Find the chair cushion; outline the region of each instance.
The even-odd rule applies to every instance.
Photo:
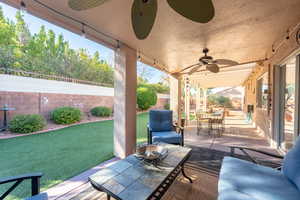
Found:
[[[156,132],[165,131],[172,131],[173,125],[172,115],[172,111],[168,110],[150,110],[149,115],[149,125],[152,131]]]
[[[300,192],[295,185],[286,178],[283,173],[277,170],[259,165],[246,161],[235,158],[229,157],[225,157],[222,164],[218,186],[219,195],[218,200],[246,200],[250,199],[257,200],[300,200]]]
[[[286,155],[283,162],[283,174],[292,182],[297,186],[300,191],[300,139],[299,137],[294,146]]]
[[[182,138],[181,134],[179,134],[174,131],[166,131],[164,132],[152,132],[152,142],[161,142],[173,144],[180,144],[182,142]]]
[[[256,199],[255,199],[251,196],[247,194],[244,194],[238,191],[234,190],[225,190],[223,191],[218,196],[218,200],[258,200]]]
[[[48,196],[47,193],[40,193],[40,194],[30,197],[29,197],[24,200],[48,200]]]

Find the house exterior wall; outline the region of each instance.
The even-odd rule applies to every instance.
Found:
[[[270,49],[267,53],[269,59],[265,61],[260,63],[256,66],[251,74],[246,80],[243,85],[245,88],[245,93],[244,110],[246,113],[248,104],[254,104],[254,111],[253,120],[255,125],[260,132],[268,139],[271,146],[276,147],[277,145],[277,137],[274,133],[274,117],[275,113],[273,112],[275,107],[274,102],[274,83],[279,80],[274,79],[274,68],[279,66],[286,59],[295,52],[299,50],[300,46],[296,41],[295,32],[287,39],[283,35],[280,45],[273,49],[275,50]],[[257,87],[256,82],[259,77],[266,72],[268,72],[268,109],[262,109],[256,106],[257,102],[256,98],[257,94]]]
[[[271,119],[269,115],[270,113],[270,107],[266,108],[259,108],[257,105],[257,92],[258,94],[257,85],[257,81],[264,73],[268,73],[269,75],[268,66],[263,66],[266,64],[262,64],[256,66],[249,77],[248,78],[244,83],[245,91],[245,97],[244,104],[243,109],[244,107],[244,112],[247,112],[247,105],[254,105],[253,121],[256,127],[260,132],[262,134],[269,138],[270,136],[271,138]],[[271,93],[270,89],[269,90],[269,98]],[[269,88],[270,88],[271,88],[270,84],[269,83]]]

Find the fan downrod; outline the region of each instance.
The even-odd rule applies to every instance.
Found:
[[[208,48],[204,48],[203,51],[203,52],[205,55],[206,56],[208,55],[206,54],[210,51],[209,50]]]

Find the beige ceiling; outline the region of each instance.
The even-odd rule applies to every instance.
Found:
[[[226,87],[241,86],[246,79],[251,73],[253,69],[256,65],[256,63],[253,63],[249,64],[241,65],[237,66],[228,68],[220,69],[220,72],[218,73],[202,72],[189,76],[192,86],[197,87],[211,88],[218,87]]]
[[[168,71],[174,71],[195,63],[202,54],[202,48],[207,47],[211,50],[210,53],[214,58],[225,58],[243,62],[265,58],[267,50],[271,48],[273,42],[286,34],[287,29],[300,21],[300,0],[213,0],[216,14],[212,21],[206,24],[201,24],[193,22],[179,15],[170,8],[165,0],[158,0],[158,14],[152,31],[147,39],[143,40],[136,39],[131,26],[131,7],[133,0],[110,0],[98,7],[85,11],[73,11],[67,5],[67,0],[39,0],[54,9],[73,17],[92,26],[110,36],[119,40],[140,51],[149,58],[155,59],[161,64],[168,67]],[[66,27],[74,31],[80,30],[81,26],[54,14],[50,11],[40,7],[32,0],[24,0],[28,6],[29,12],[45,18],[55,23]],[[19,6],[19,0],[3,0],[6,2],[17,7]]]

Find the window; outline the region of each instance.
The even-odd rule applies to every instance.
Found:
[[[257,102],[257,107],[260,108],[267,109],[268,103],[268,75],[269,74],[265,73],[257,80],[257,96],[256,94]]]

